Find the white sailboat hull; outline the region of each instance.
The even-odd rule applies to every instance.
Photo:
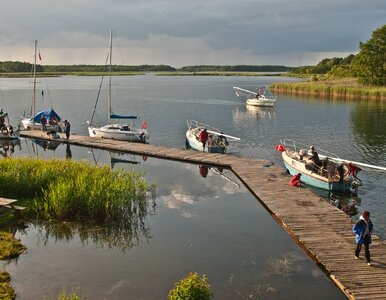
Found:
[[[196,127],[191,129],[187,130],[186,135],[186,137],[187,147],[195,150],[200,151],[212,153],[225,153],[227,148],[226,146],[212,145],[209,143],[207,143],[205,149],[203,148],[203,144],[199,140],[199,134],[200,130],[197,131]]]
[[[22,129],[25,130],[42,130],[42,124],[39,122],[35,122],[34,123],[33,118],[23,118],[21,121]],[[48,124],[46,125],[47,131],[51,131],[62,132],[62,127],[59,125],[52,125]]]
[[[111,125],[107,125],[102,127],[88,127],[90,137],[118,140],[133,142],[145,143],[149,137],[149,135],[146,129],[134,128],[130,128],[128,131],[123,125],[119,124],[115,124]]]
[[[247,105],[258,106],[273,107],[276,100],[276,99],[269,98],[264,96],[259,96],[259,98],[248,98],[246,99],[246,103]]]

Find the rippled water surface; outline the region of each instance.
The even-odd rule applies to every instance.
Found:
[[[118,164],[113,167],[136,168],[143,172],[146,178],[157,185],[154,197],[154,211],[146,216],[147,230],[138,233],[138,242],[127,250],[118,243],[112,245],[101,236],[85,236],[74,230],[70,237],[45,226],[33,224],[16,234],[28,248],[28,253],[7,266],[20,299],[33,299],[57,293],[64,287],[76,288],[90,299],[126,299],[129,293],[133,299],[165,299],[167,292],[177,280],[191,271],[207,274],[217,299],[255,299],[265,297],[275,299],[344,298],[338,290],[273,220],[232,174],[209,168],[207,178],[201,177],[199,166],[125,155],[124,159],[139,162],[135,164]],[[142,116],[147,122],[152,144],[181,148],[185,147],[186,120],[193,119],[209,124],[242,139],[229,150],[234,155],[273,160],[274,164],[282,165],[279,153],[273,149],[284,137],[314,145],[348,159],[365,163],[386,166],[386,106],[382,103],[358,101],[324,100],[314,98],[279,95],[275,108],[247,108],[243,100],[233,95],[232,86],[252,89],[275,81],[294,80],[280,77],[162,77],[147,75],[114,78],[114,106],[117,113],[129,110]],[[99,83],[99,77],[67,77],[40,79],[38,101],[48,108],[51,99],[56,111],[71,122],[73,134],[87,134],[87,122],[91,117]],[[356,213],[367,209],[371,211],[376,233],[384,238],[386,234],[385,173],[363,171],[358,174],[364,183],[357,196],[335,195],[329,200],[357,218]],[[63,158],[71,154],[72,159],[87,159],[94,163],[110,163],[109,153],[62,145],[53,145],[47,150],[32,141],[22,139],[13,152],[4,150],[2,155],[13,156],[20,155]],[[1,106],[10,113],[11,123],[16,124],[19,118],[28,107],[30,96],[27,79],[0,79]],[[99,121],[104,123],[107,107],[104,88],[97,116]],[[42,87],[45,91],[43,100],[40,93]]]

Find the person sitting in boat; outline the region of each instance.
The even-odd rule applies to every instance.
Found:
[[[317,152],[316,151],[314,146],[310,146],[311,157],[311,161],[313,162],[315,170],[317,170],[317,169],[321,164],[321,160],[320,160]]]
[[[260,96],[260,94],[258,92],[255,97],[257,100]]]
[[[220,136],[219,134],[219,144],[222,146],[228,146],[229,144],[228,140],[227,139],[223,134],[223,133],[222,131]]]
[[[126,125],[123,125],[122,128],[123,131],[130,131],[130,124]]]
[[[209,137],[209,135],[205,127],[200,133],[199,138],[200,141],[203,145],[203,152],[205,149],[205,147]]]

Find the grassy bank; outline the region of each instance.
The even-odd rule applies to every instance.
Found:
[[[112,171],[107,167],[97,167],[83,161],[57,160],[34,160],[20,158],[16,159],[6,159],[0,160],[0,195],[16,198],[33,199],[29,204],[33,211],[41,218],[52,220],[71,220],[92,219],[98,222],[109,222],[119,219],[127,213],[127,208],[140,207],[146,199],[145,194],[148,186],[141,174],[133,171],[127,172],[122,170]]]
[[[386,87],[370,87],[359,84],[356,79],[350,78],[349,79],[329,80],[299,82],[285,83],[287,82],[273,83],[270,87],[271,91],[278,93],[284,93],[297,94],[323,96],[329,98],[340,97],[338,98],[357,99],[363,99],[386,100]]]

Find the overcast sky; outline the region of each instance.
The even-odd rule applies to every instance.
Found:
[[[351,53],[358,53],[359,42],[366,42],[371,36],[372,31],[386,23],[386,0],[380,0],[60,0],[1,0],[0,15],[0,61],[33,61],[33,47],[34,39],[38,41],[43,64],[104,64],[109,40],[109,30],[113,29],[115,33],[114,44],[114,63],[128,65],[151,64],[163,64],[179,67],[189,65],[237,65],[241,64],[260,65],[264,64],[293,66],[314,65],[322,59],[328,57],[344,57]]]

